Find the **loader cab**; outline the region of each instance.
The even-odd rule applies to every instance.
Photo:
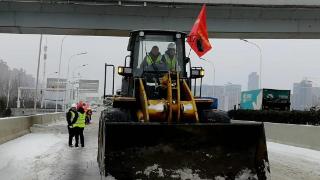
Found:
[[[187,64],[185,53],[185,42],[186,34],[182,32],[172,31],[148,30],[139,30],[137,31],[132,31],[130,34],[130,38],[128,47],[128,51],[130,51],[130,58],[131,56],[130,66],[134,77],[140,77],[147,72],[152,73],[152,72],[160,74],[165,72],[172,71],[178,72],[182,77],[186,77],[186,62]]]
[[[179,73],[180,78],[187,78],[186,64],[190,61],[185,55],[185,40],[187,35],[185,33],[176,31],[152,30],[139,30],[130,32],[130,36],[129,43],[127,49],[130,53],[130,55],[126,57],[124,66],[120,68],[122,73],[123,74],[119,73],[119,67],[118,69],[118,73],[124,76],[122,80],[121,93],[122,96],[133,97],[134,95],[135,84],[135,79],[142,78],[154,84],[155,80],[161,77],[165,74],[169,72]]]

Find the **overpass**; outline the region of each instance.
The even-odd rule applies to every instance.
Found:
[[[320,38],[320,2],[316,0],[270,0],[266,1],[260,0],[256,1],[252,0],[125,0],[121,1],[111,0],[98,0],[94,1],[84,0],[25,0],[21,1],[17,0],[0,1],[0,33],[48,34],[87,35],[114,36],[127,36],[130,30],[139,29],[171,29],[188,32],[191,28],[203,3],[207,3],[207,19],[209,33],[210,37],[219,38],[267,38],[271,39],[275,38],[294,39],[305,38]]]

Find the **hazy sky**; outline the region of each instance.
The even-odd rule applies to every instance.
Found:
[[[249,40],[256,43],[261,47],[263,60],[262,71],[262,85],[264,88],[287,89],[292,89],[293,82],[297,82],[306,77],[313,81],[317,87],[320,83],[320,62],[319,54],[320,40],[271,40],[253,39]],[[123,65],[125,56],[129,54],[127,49],[128,38],[122,37],[79,36],[67,36],[63,45],[61,77],[66,77],[68,59],[74,54],[82,52],[87,52],[88,54],[74,57],[72,61],[74,63],[70,70],[70,77],[75,67],[84,64],[89,64],[88,66],[75,71],[75,73],[79,72],[84,79],[99,79],[102,88],[103,83],[104,63],[107,62],[116,65]],[[222,85],[227,83],[242,84],[242,90],[246,90],[248,77],[250,73],[255,71],[259,73],[259,52],[257,48],[252,45],[237,39],[210,39],[213,49],[207,54],[203,58],[214,63],[216,72],[215,85]],[[30,74],[36,75],[39,41],[40,35],[0,34],[0,58],[6,61],[10,67],[23,68]],[[63,36],[44,35],[43,44],[47,43],[48,48],[47,57],[47,74],[51,77],[58,76],[52,73],[58,70],[60,47]],[[204,84],[212,84],[213,78],[212,66],[208,63],[196,57],[193,51],[190,57],[194,66],[203,66],[206,71],[206,75],[204,79]],[[116,87],[120,88],[120,78],[117,74]],[[42,80],[42,69],[43,65],[41,63],[40,80]],[[109,83],[111,86],[111,77]]]

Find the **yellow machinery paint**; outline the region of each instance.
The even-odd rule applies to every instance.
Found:
[[[161,88],[167,93],[166,99],[158,99],[156,100],[148,99],[144,86],[143,79],[139,79],[139,89],[140,107],[137,114],[139,120],[145,122],[159,121],[171,123],[175,122],[179,122],[185,120],[192,120],[195,122],[199,122],[199,119],[196,105],[195,100],[185,80],[179,78],[179,73],[173,72],[169,72],[165,74],[161,80]],[[181,99],[181,93],[184,93],[183,99]]]

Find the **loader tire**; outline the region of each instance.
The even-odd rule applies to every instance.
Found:
[[[202,110],[200,113],[200,122],[205,123],[230,123],[231,121],[230,117],[228,116],[227,112],[226,112],[219,110],[213,109],[209,109],[207,110]]]

